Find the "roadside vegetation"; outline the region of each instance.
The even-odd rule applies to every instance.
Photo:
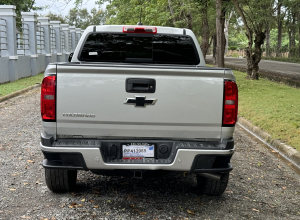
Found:
[[[0,97],[10,94],[19,90],[21,90],[30,86],[32,86],[38,83],[41,83],[43,78],[43,73],[41,73],[36,76],[24,78],[11,82],[0,84]]]
[[[284,57],[267,57],[263,56],[262,59],[269,60],[279,61],[284,62],[299,63],[300,63],[300,58],[296,58]]]
[[[278,139],[289,145],[294,147],[298,150],[300,150],[300,89],[291,87],[264,79],[256,80],[249,80],[245,78],[248,74],[237,71],[233,71],[236,77],[239,90],[239,115],[251,121],[253,125],[257,126],[269,133],[273,138]]]

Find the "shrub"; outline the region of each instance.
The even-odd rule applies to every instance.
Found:
[[[236,53],[234,53],[233,52],[232,57],[238,58],[240,56]]]
[[[231,46],[227,49],[230,50],[237,50],[239,48],[236,46]]]

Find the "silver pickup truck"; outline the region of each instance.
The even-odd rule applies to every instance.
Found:
[[[41,91],[41,110],[43,130],[42,129],[40,146],[44,156],[45,177],[48,188],[54,192],[73,191],[76,185],[77,170],[83,170],[102,175],[130,175],[136,178],[142,178],[145,172],[166,171],[186,171],[196,174],[200,194],[221,195],[228,185],[229,172],[233,169],[230,160],[234,152],[233,133],[237,119],[238,91],[233,72],[229,69],[207,67],[196,38],[191,30],[178,28],[162,27],[115,25],[89,26],[83,34],[73,55],[68,63],[55,63],[49,64],[44,74]]]

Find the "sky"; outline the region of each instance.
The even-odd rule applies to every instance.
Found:
[[[35,6],[39,6],[37,7],[49,5],[49,8],[45,10],[41,11],[37,11],[38,14],[47,14],[50,10],[52,13],[61,14],[65,16],[67,15],[69,10],[74,7],[74,4],[75,0],[71,0],[71,2],[67,5],[63,4],[60,0],[35,0]],[[82,6],[82,8],[86,8],[90,11],[92,8],[96,6],[97,7],[95,3],[96,0],[84,0]],[[52,2],[55,1],[54,3]]]

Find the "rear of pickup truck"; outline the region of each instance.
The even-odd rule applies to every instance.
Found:
[[[45,157],[44,162],[47,186],[56,193],[75,189],[77,170],[89,170],[95,173],[105,175],[128,174],[140,179],[146,171],[164,170],[169,171],[188,171],[196,174],[200,192],[210,195],[218,195],[223,193],[228,183],[228,175],[232,168],[230,161],[234,151],[233,131],[237,118],[238,93],[234,75],[230,69],[210,68],[206,67],[200,48],[194,35],[190,30],[174,28],[139,26],[96,26],[87,28],[76,49],[71,62],[50,64],[45,72],[41,94],[41,110],[43,122],[43,130],[41,136],[41,149]]]

